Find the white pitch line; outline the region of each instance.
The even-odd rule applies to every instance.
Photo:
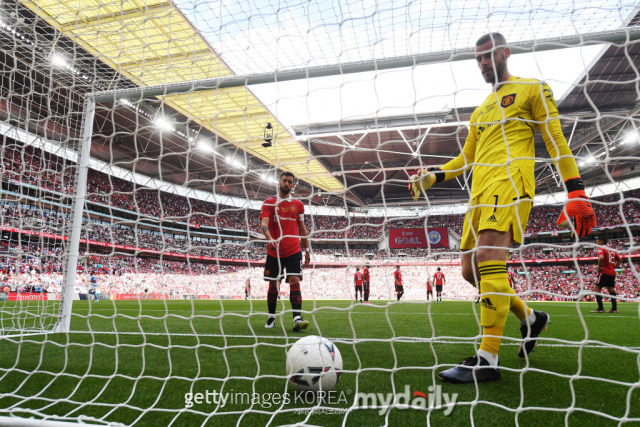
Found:
[[[354,314],[377,315],[384,314],[380,311],[371,312],[373,311],[349,311],[339,307],[334,309],[335,311],[323,309],[312,312],[302,310],[306,314],[346,314],[350,313]],[[146,312],[161,312],[169,314],[184,312],[189,313],[208,313],[212,314],[219,313],[223,313],[222,311],[210,310],[172,310],[143,310],[142,315],[144,316]],[[626,316],[606,314],[600,314],[592,315],[588,314],[581,316],[587,318],[628,318],[639,319],[640,316]],[[265,312],[250,311],[244,310],[238,311],[224,311],[225,314],[230,315],[243,313],[252,314],[255,316],[263,315],[267,316]],[[449,315],[456,316],[475,316],[471,313],[431,312],[431,316]],[[425,312],[417,313],[401,313],[389,312],[389,315],[396,316],[410,316],[425,315],[430,314]],[[578,314],[553,314],[553,317],[578,317]],[[116,311],[134,311],[138,312],[141,310],[135,309],[117,309]],[[92,311],[114,311],[109,309],[92,309]],[[215,315],[214,317],[219,317],[219,315]]]
[[[283,336],[241,335],[205,334],[181,333],[155,333],[125,332],[103,331],[70,331],[69,334],[81,334],[126,335],[169,336],[202,337],[223,338],[280,339],[287,340],[285,339],[297,340],[299,337]],[[479,340],[446,340],[414,339],[409,339],[403,338],[394,340],[378,338],[358,338],[324,337],[329,340],[339,342],[380,342],[385,341],[389,342],[435,344],[463,344],[467,345],[479,342]],[[620,347],[633,350],[640,350],[640,346],[636,347],[613,346],[590,344],[538,344],[548,347],[560,347],[577,348],[581,347],[590,348],[599,348],[616,349]],[[503,342],[501,345],[519,346],[520,342]]]

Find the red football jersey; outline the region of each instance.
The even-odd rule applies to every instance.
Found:
[[[356,272],[354,276],[356,286],[363,286],[364,276],[362,272]]]
[[[366,266],[363,270],[364,281],[369,282],[370,280],[369,270]]]
[[[298,229],[298,220],[304,221],[304,204],[298,200],[292,198],[282,199],[273,197],[268,199],[263,203],[260,218],[269,217],[269,231],[273,239],[277,241],[277,252],[269,248],[267,254],[276,257],[288,257],[301,251],[300,240]],[[282,236],[282,240],[277,240]]]
[[[511,288],[514,288],[514,286],[516,282],[516,274],[514,271],[510,270],[509,272],[508,270],[508,278]]]
[[[436,272],[434,275],[434,279],[436,286],[440,286],[444,285],[444,281],[445,277],[443,273],[441,272]]]
[[[426,283],[427,285],[427,289],[428,291],[432,291],[432,289],[431,280],[429,279],[428,278]]]
[[[603,247],[599,248],[597,253],[598,257],[602,255],[604,256],[601,273],[604,273],[611,276],[616,276],[615,265],[616,267],[616,261],[620,258],[618,254],[610,249],[611,248]]]
[[[396,270],[393,274],[394,276],[395,284],[398,285],[402,285],[402,280],[401,271]]]

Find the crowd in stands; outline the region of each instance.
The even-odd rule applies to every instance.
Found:
[[[67,194],[72,194],[75,178],[75,164],[40,149],[29,146],[6,144],[0,150],[1,159],[0,166],[3,181],[27,184],[46,190]]]
[[[330,299],[354,299],[354,280],[355,266],[344,268],[317,268],[304,270],[301,286],[303,296],[307,298]],[[225,291],[233,292],[233,284],[239,284],[243,286],[247,279],[251,279],[252,289],[252,295],[257,298],[266,298],[268,286],[262,278],[262,269],[257,267],[239,270],[226,275],[229,279],[220,281],[221,286],[226,286]],[[370,267],[371,287],[370,300],[386,300],[394,298],[394,283],[393,272],[396,266],[388,266]],[[429,273],[424,267],[405,266],[401,267],[405,292],[404,299],[426,299],[426,281],[427,275],[433,275],[435,268]],[[447,298],[470,299],[476,295],[475,288],[463,280],[460,274],[460,268],[443,266],[443,270],[447,276],[447,284],[445,294]],[[281,282],[280,289],[282,293],[288,294],[288,284]]]
[[[96,268],[81,268],[76,281],[76,292],[83,293],[90,291],[90,275],[97,274],[98,293],[109,294],[135,294],[139,295],[156,294],[180,296],[184,295],[235,296],[243,295],[245,284],[248,278],[252,285],[252,297],[266,299],[267,285],[262,278],[262,267],[227,267],[219,269],[216,265],[168,261],[148,260],[128,267],[123,259],[118,266],[110,262],[111,272]],[[515,289],[517,293],[526,294],[533,300],[549,300],[559,296],[568,298],[575,297],[582,290],[591,291],[596,280],[595,264],[580,265],[581,276],[574,270],[563,270],[564,266],[536,266],[527,268],[527,274],[518,275]],[[330,299],[353,299],[353,278],[354,268],[314,268],[305,270],[302,285],[302,293],[305,298]],[[12,291],[27,291],[60,292],[62,288],[62,272],[54,270],[41,272],[36,268],[26,267],[17,273],[12,267],[6,274],[4,265],[2,286],[9,286]],[[427,272],[426,267],[402,266],[402,272],[406,299],[426,299],[426,280],[435,270]],[[477,295],[476,289],[462,279],[459,266],[441,266],[447,280],[443,294],[445,298],[472,299]],[[393,266],[371,267],[371,299],[376,300],[393,298]],[[619,297],[632,299],[640,297],[638,282],[628,267],[616,279],[616,289]],[[282,282],[281,289],[282,294],[288,294],[288,284]]]
[[[186,294],[241,295],[247,277],[252,280],[255,297],[264,297],[267,290],[259,267],[240,267],[127,255],[117,252],[108,256],[83,253],[79,265],[79,291],[88,286],[90,274],[97,273],[100,292]],[[175,221],[206,227],[258,232],[258,211],[224,206],[137,186],[127,181],[90,169],[88,177],[87,197],[89,201],[134,212],[164,221]],[[106,218],[102,222],[94,220],[83,225],[82,238],[145,249],[221,258],[263,260],[267,255],[264,244],[223,243],[207,228],[191,232],[189,237],[179,233],[112,223]],[[61,290],[63,242],[42,237],[40,244],[0,242],[0,270],[4,284],[12,289]],[[71,194],[74,188],[75,164],[34,147],[4,144],[0,171],[4,182],[28,184],[43,190]],[[314,262],[341,263],[353,266],[371,262],[389,261],[389,265],[372,267],[372,299],[388,299],[393,292],[392,265],[406,261],[458,261],[459,253],[453,249],[409,249],[397,250],[328,248],[312,244],[312,258]],[[458,234],[462,233],[463,215],[440,215],[414,219],[352,216],[348,217],[307,215],[305,220],[313,241],[328,239],[379,239],[387,228],[448,227]],[[517,291],[535,290],[573,297],[585,286],[589,289],[595,278],[595,264],[580,264],[580,276],[572,262],[563,266],[527,265],[527,275],[520,275]],[[68,216],[41,206],[20,206],[6,200],[0,203],[0,218],[2,225],[65,236],[69,236],[70,220]],[[353,268],[310,268],[304,271],[303,293],[308,298],[348,298],[352,296]],[[640,224],[640,190],[625,192],[623,202],[617,194],[595,198],[594,203],[599,229],[629,224]],[[564,258],[595,255],[595,244],[551,245],[534,243],[511,251],[510,260]],[[526,232],[530,234],[559,231],[556,221],[562,207],[548,205],[533,207]],[[472,298],[476,290],[461,279],[459,266],[443,266],[447,281],[444,298]],[[425,293],[426,268],[405,266],[402,271],[406,282],[406,299],[423,298]],[[638,282],[632,266],[625,264],[617,282],[620,296],[635,297],[638,293]],[[628,238],[608,242],[610,247],[628,254]],[[545,293],[533,293],[534,298],[550,298]],[[517,264],[516,269],[524,272],[524,268]],[[636,252],[637,240],[631,250]]]
[[[135,185],[131,182],[90,169],[88,176],[87,197],[89,201],[149,216],[164,221],[176,221],[195,225],[258,232],[259,212],[255,210],[234,208],[172,194]],[[29,184],[46,190],[69,194],[73,192],[75,169],[73,163],[33,147],[7,144],[3,147],[2,177],[4,181]],[[405,219],[393,218],[352,216],[347,218],[338,216],[306,215],[306,225],[313,239],[380,239],[385,229],[403,227],[448,227],[458,234],[462,233],[463,215],[433,215],[426,218]],[[624,193],[624,201],[617,194],[594,198],[594,204],[599,228],[619,226],[626,220],[627,224],[640,224],[640,189]],[[531,235],[543,232],[556,232],[562,230],[555,222],[561,210],[561,206],[545,205],[532,208],[526,232]]]
[[[242,260],[263,260],[266,256],[266,246],[260,242],[244,243],[231,243],[227,240],[220,243],[217,235],[192,232],[190,236],[167,231],[161,233],[156,229],[140,228],[122,224],[113,224],[103,221],[94,220],[83,225],[81,237],[89,240],[137,248],[141,250],[149,250],[218,258]],[[397,259],[412,261],[459,261],[459,253],[458,249],[436,248],[377,249],[374,245],[367,249],[355,249],[344,247],[337,249],[314,245],[312,240],[312,258],[314,262],[341,263],[347,258],[351,264],[358,263],[386,261],[392,262]],[[25,205],[19,206],[13,203],[0,203],[0,219],[3,225],[10,225],[16,228],[38,231],[63,236],[69,235],[70,221],[66,216],[47,209],[35,209],[31,206]],[[514,248],[509,255],[509,260],[547,259],[594,256],[596,245],[584,242],[579,245],[532,243],[520,248]],[[629,247],[630,239],[619,239],[607,242],[609,246],[623,253],[636,253],[639,243],[635,240],[630,251]],[[51,237],[49,242],[56,242]]]
[[[247,278],[251,281],[253,298],[266,298],[267,285],[262,278],[262,267],[238,266],[114,254],[99,254],[82,252],[79,258],[76,291],[80,293],[89,292],[91,275],[97,276],[98,292],[104,294],[160,294],[180,298],[184,295],[242,296]],[[58,245],[19,244],[2,241],[0,245],[0,287],[15,291],[60,292],[62,288],[62,271],[63,247]],[[570,263],[556,265],[513,265],[508,268],[518,272],[515,291],[522,294],[526,292],[529,298],[547,300],[559,296],[573,298],[582,290],[591,291],[596,281],[596,263]],[[352,297],[354,268],[365,263],[363,259],[342,257],[340,261],[346,265],[335,268],[310,267],[305,269],[302,290],[305,298],[330,298],[348,299]],[[427,267],[402,265],[401,269],[405,288],[405,299],[426,299],[426,279],[434,275],[437,262]],[[393,298],[393,269],[405,260],[396,260],[386,265],[371,267],[371,300]],[[439,265],[446,277],[444,298],[471,299],[477,294],[475,288],[463,280],[459,265]],[[616,281],[617,293],[624,298],[640,298],[639,270],[634,264],[624,261]],[[281,291],[288,294],[288,285],[283,282]]]
[[[623,215],[626,220],[627,224],[640,224],[640,190],[635,190],[624,193],[624,199],[621,199],[618,194],[598,197],[594,198],[594,202],[592,205],[596,214],[597,222],[596,227],[600,229],[603,228],[610,228],[624,224]],[[556,232],[563,229],[557,225],[557,220],[562,210],[562,206],[550,205],[544,205],[540,206],[535,206],[531,211],[526,231],[529,234],[536,234],[544,232]]]
[[[517,294],[530,290],[534,299],[552,300],[553,296],[559,296],[574,297],[579,294],[581,290],[592,291],[597,281],[596,263],[591,264],[580,264],[579,269],[580,275],[574,266],[564,266],[560,265],[531,267],[527,269],[527,274],[519,275],[515,288]],[[623,263],[622,270],[616,277],[616,293],[622,298],[640,298],[640,289],[637,278],[633,275],[633,269]],[[544,294],[535,291],[543,291],[548,293]],[[525,271],[519,269],[515,271]]]
[[[585,257],[595,256],[597,246],[594,241],[590,243],[582,243],[578,246],[571,244],[563,244],[563,245],[535,243],[518,248],[514,248],[509,254],[509,260],[547,259]],[[607,241],[607,246],[618,251],[620,254],[626,254],[637,253],[640,245],[640,241],[635,238],[633,239],[613,239]]]

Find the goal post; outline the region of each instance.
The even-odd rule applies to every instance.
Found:
[[[77,269],[83,220],[85,211],[85,205],[87,189],[87,178],[89,166],[96,103],[92,97],[87,97],[84,109],[84,118],[82,124],[82,136],[80,144],[80,154],[77,168],[74,194],[71,212],[72,218],[71,227],[65,259],[65,264],[59,309],[58,320],[54,328],[55,333],[69,333],[77,276]]]

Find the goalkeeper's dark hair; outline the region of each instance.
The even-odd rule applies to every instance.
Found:
[[[280,175],[280,179],[285,176],[289,176],[293,178],[295,181],[295,176],[292,172],[288,171],[282,171]]]
[[[502,34],[497,32],[488,33],[480,37],[476,42],[476,46],[479,46],[493,40],[494,47],[502,46],[506,47],[507,45],[506,38]]]
[[[596,242],[598,241],[602,241],[606,244],[607,243],[607,239],[606,237],[601,235],[596,238]]]

